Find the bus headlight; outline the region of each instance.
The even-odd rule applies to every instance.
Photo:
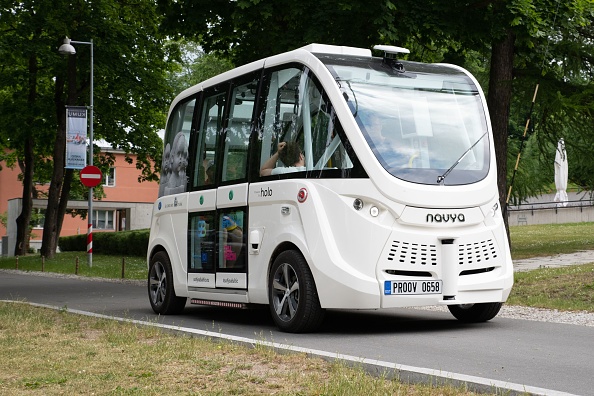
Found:
[[[364,205],[363,201],[360,199],[358,198],[354,200],[353,205],[354,209],[358,211],[361,211],[359,210],[363,209]]]
[[[373,217],[377,217],[379,214],[379,210],[376,206],[372,206],[370,209],[370,215]]]

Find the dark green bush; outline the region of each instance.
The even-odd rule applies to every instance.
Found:
[[[138,256],[142,257],[146,256],[150,231],[149,229],[114,232],[97,232],[93,233],[93,253],[124,256]],[[87,234],[77,235],[64,237],[60,237],[59,242],[60,251],[79,251],[86,252],[86,246]]]
[[[76,235],[65,237],[60,237],[58,244],[60,251],[81,251],[86,252],[86,248],[87,234],[79,234],[81,235]]]

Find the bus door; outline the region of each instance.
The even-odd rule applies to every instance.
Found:
[[[231,87],[230,100],[226,98],[227,90],[211,91],[205,92],[199,117],[196,138],[197,146],[189,208],[188,247],[189,254],[188,265],[188,290],[194,290],[205,288],[226,289],[230,293],[238,289],[247,289],[247,236],[244,232],[247,226],[247,197],[248,193],[247,172],[248,150],[257,84],[257,79],[250,78]]]

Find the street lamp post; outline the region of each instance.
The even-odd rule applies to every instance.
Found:
[[[65,55],[72,55],[76,54],[76,50],[72,44],[79,44],[90,45],[90,114],[89,141],[89,165],[93,165],[93,96],[94,83],[93,72],[94,59],[93,48],[93,41],[92,39],[88,42],[70,40],[67,36],[58,50],[59,53]],[[93,220],[93,187],[89,187],[88,206],[88,219],[87,242],[87,253],[89,267],[92,267],[92,242]]]

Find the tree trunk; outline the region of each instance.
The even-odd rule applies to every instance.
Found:
[[[47,258],[53,258],[57,248],[57,241],[59,236],[58,223],[58,219],[60,195],[62,190],[65,160],[65,145],[66,141],[65,122],[65,107],[56,105],[56,109],[58,117],[58,124],[54,149],[53,154],[53,172],[48,194],[48,200],[43,231],[41,255]]]
[[[56,78],[54,97],[55,108],[57,121],[56,139],[55,139],[53,155],[53,172],[48,194],[48,201],[45,218],[42,241],[41,254],[47,258],[53,258],[56,252],[62,223],[62,219],[59,220],[60,212],[60,205],[61,197],[66,189],[69,193],[70,186],[64,190],[64,186],[66,139],[66,124],[65,105],[75,101],[76,96],[75,92],[76,88],[76,56],[71,54],[68,58],[67,76],[68,80],[68,89],[67,104],[62,99],[64,88],[64,79],[60,77]]]
[[[496,154],[498,177],[498,185],[500,202],[507,232],[509,237],[509,231],[506,200],[507,192],[507,185],[506,181],[507,171],[507,148],[508,126],[512,93],[512,88],[515,35],[510,29],[507,33],[503,40],[492,43],[489,89],[487,100],[490,114],[494,137],[494,145]]]
[[[16,220],[17,227],[15,255],[20,256],[27,254],[29,248],[30,230],[30,224],[32,208],[34,165],[34,142],[31,133],[33,122],[34,114],[27,116],[27,123],[29,126],[28,136],[25,140],[24,149],[24,159],[22,168],[23,178],[22,209]],[[38,68],[36,55],[32,55],[29,59],[28,72],[29,70],[29,88],[28,99],[29,109],[33,108],[34,103],[37,98],[37,72]]]
[[[27,254],[29,248],[30,230],[30,224],[32,208],[33,179],[34,169],[33,138],[29,137],[25,139],[24,154],[24,160],[22,169],[23,175],[22,209],[20,214],[16,220],[17,228],[15,252],[14,251],[15,256],[22,256]]]
[[[59,207],[57,229],[56,241],[54,242],[56,246],[58,246],[59,238],[61,231],[65,214],[67,207],[68,202],[71,188],[71,184],[73,177],[73,169],[66,169],[63,181],[62,193],[60,198]]]

